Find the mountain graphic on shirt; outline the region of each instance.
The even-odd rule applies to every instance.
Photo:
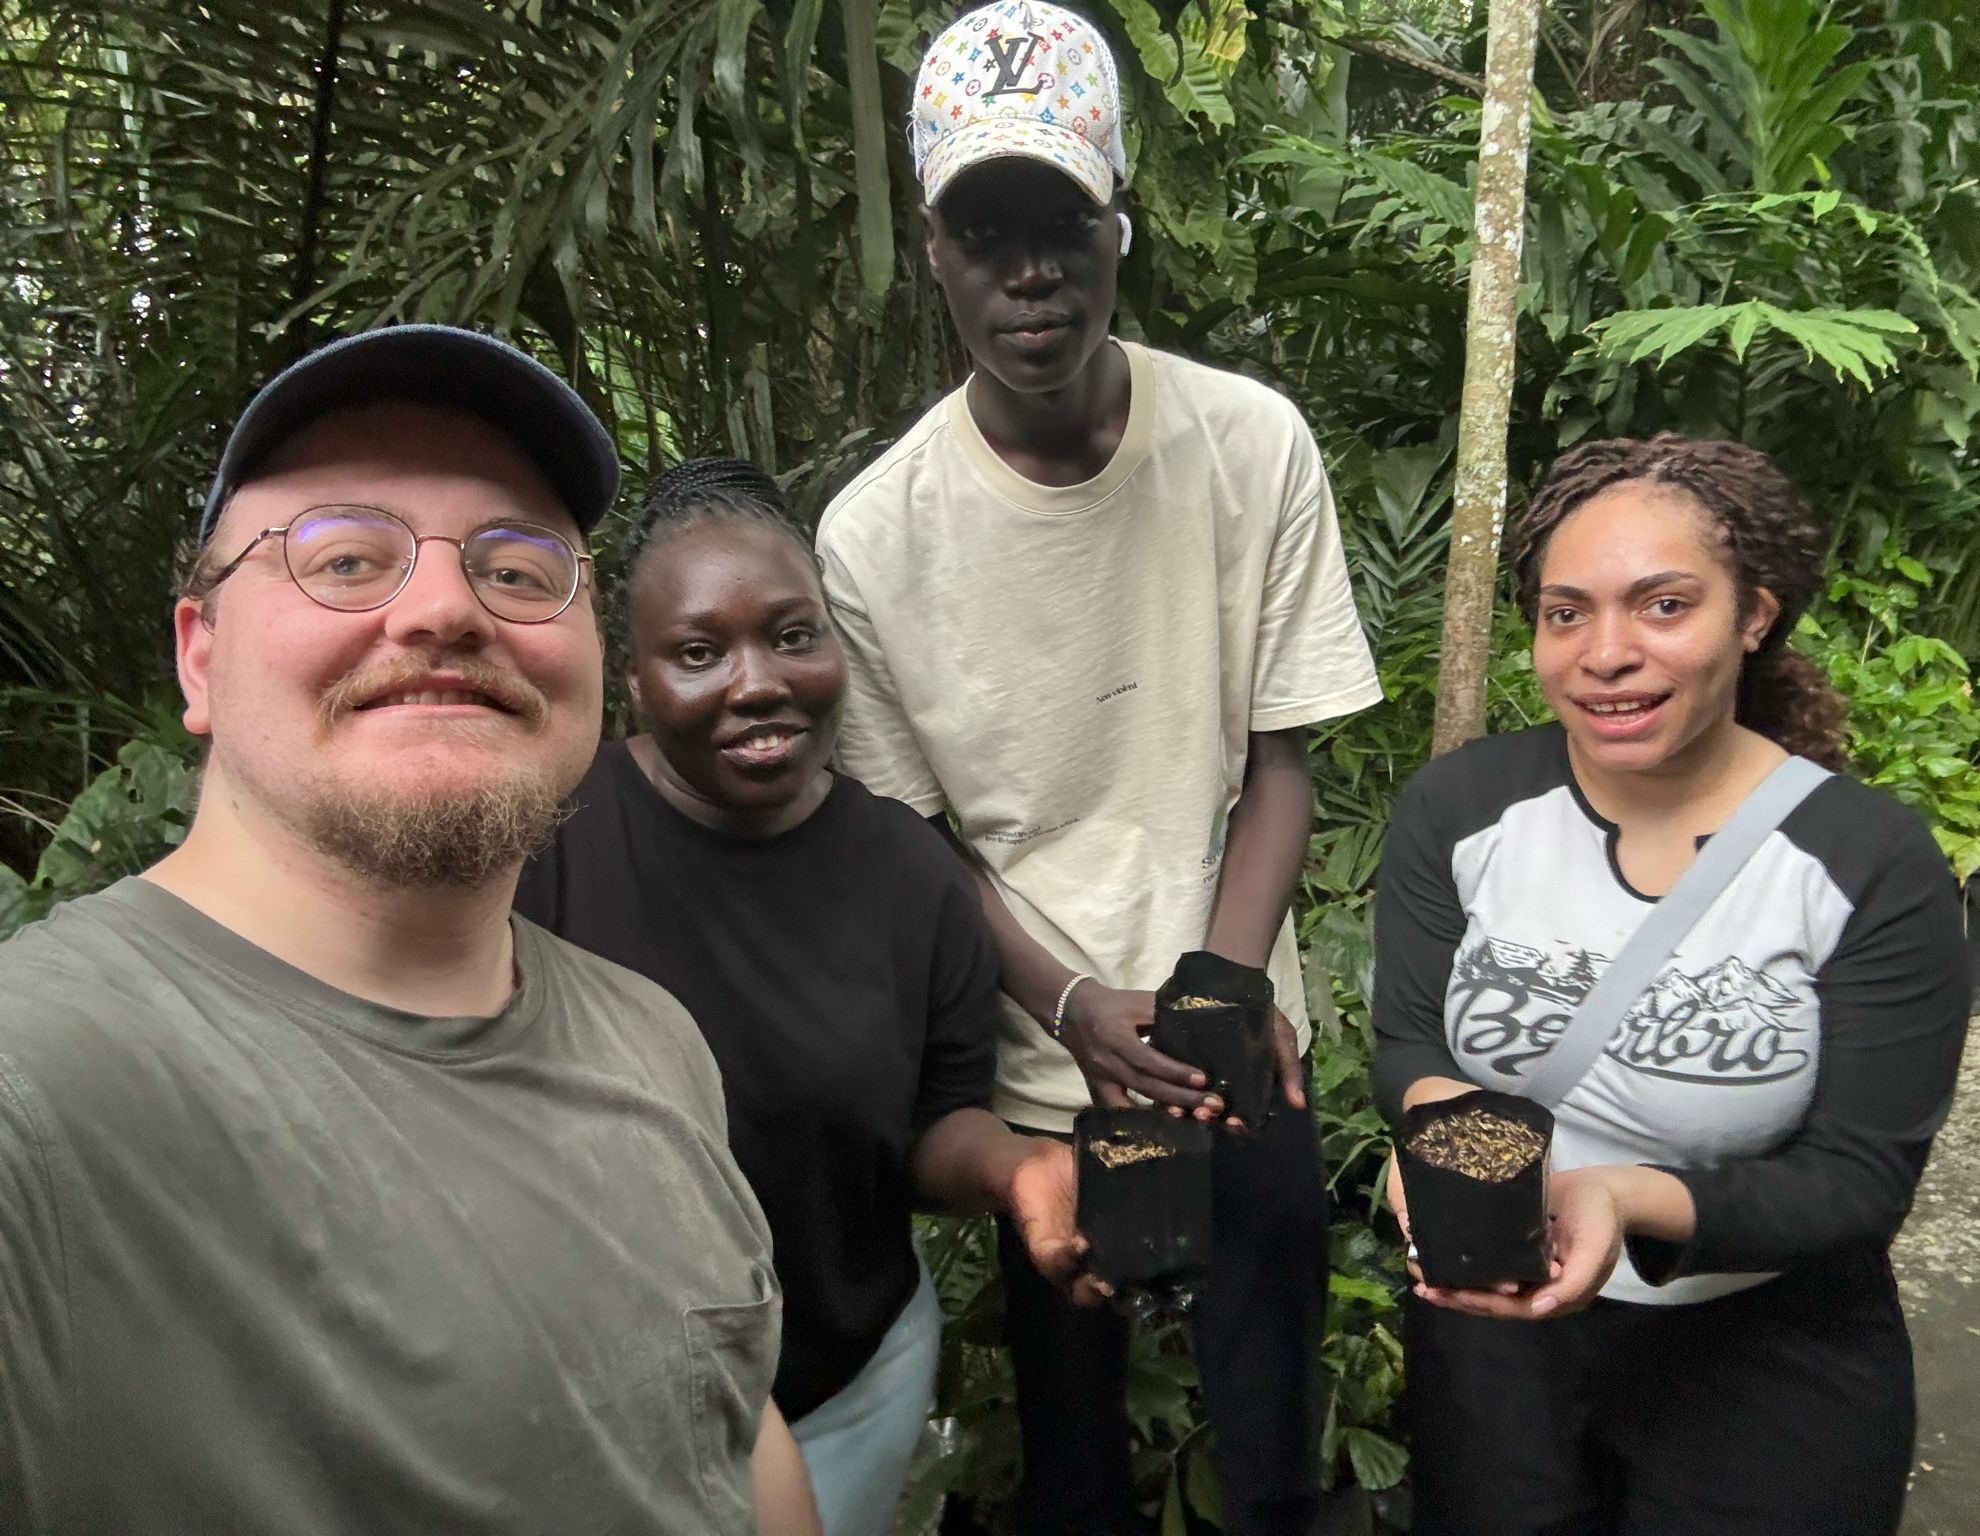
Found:
[[[1536,988],[1565,1001],[1576,1002],[1588,992],[1600,975],[1598,965],[1606,963],[1606,957],[1594,955],[1579,946],[1564,946],[1549,955],[1537,971]]]
[[[1486,955],[1490,963],[1507,972],[1514,973],[1537,972],[1546,963],[1547,957],[1542,950],[1503,939],[1487,937],[1485,945]]]
[[[1743,1003],[1769,1013],[1792,1007],[1795,1001],[1793,993],[1733,955],[1729,957],[1697,977],[1697,985],[1714,1007],[1724,1009]]]
[[[1799,1072],[1810,1056],[1794,1042],[1809,1026],[1793,1017],[1799,1005],[1795,993],[1735,956],[1727,956],[1701,972],[1689,973],[1674,962],[1666,966],[1633,1004],[1604,1054],[1629,1070],[1676,1080],[1711,1083],[1767,1082]],[[1547,949],[1482,934],[1456,956],[1449,1003],[1454,1012],[1454,1044],[1464,1051],[1469,1037],[1488,1042],[1491,1069],[1517,1077],[1544,1054],[1610,963],[1610,957],[1561,941]]]
[[[1661,972],[1631,1010],[1631,1015],[1646,1015],[1652,1019],[1665,1020],[1706,1011],[1712,1007],[1709,997],[1699,982],[1674,967]]]
[[[1632,1021],[1710,1020],[1716,1028],[1739,1035],[1759,1026],[1779,1022],[1780,1015],[1794,1007],[1795,999],[1790,992],[1733,955],[1694,977],[1672,966],[1661,973],[1629,1012]]]

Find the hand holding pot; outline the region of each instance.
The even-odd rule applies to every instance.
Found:
[[[1385,1198],[1396,1218],[1405,1246],[1406,1268],[1413,1285],[1420,1288],[1423,1281],[1422,1272],[1414,1257],[1415,1251],[1409,1223],[1405,1186],[1402,1177],[1399,1159],[1392,1150],[1387,1163],[1384,1179]]]
[[[1305,1078],[1294,1029],[1284,1013],[1275,1007],[1272,1044],[1278,1080],[1287,1105],[1293,1110],[1304,1111],[1308,1105],[1305,1089]],[[1237,1115],[1229,1115],[1221,1121],[1222,1128],[1236,1135],[1248,1136],[1253,1128]],[[1205,1101],[1213,1106],[1218,1102],[1212,1094]]]
[[[1442,1290],[1418,1284],[1417,1295],[1434,1304],[1473,1315],[1508,1320],[1535,1321],[1582,1311],[1595,1299],[1619,1260],[1626,1229],[1621,1205],[1600,1168],[1587,1168],[1554,1174],[1549,1189],[1551,1259],[1549,1280],[1532,1288],[1507,1287],[1496,1290]]]
[[[1295,1111],[1304,1111],[1308,1104],[1305,1089],[1305,1078],[1294,1029],[1284,1012],[1274,1007],[1273,1047],[1279,1078],[1287,1105]],[[1226,1128],[1236,1133],[1244,1133],[1248,1130],[1244,1121],[1234,1115],[1222,1122]]]
[[[1154,992],[1107,988],[1093,980],[1079,982],[1066,1002],[1062,1042],[1082,1070],[1095,1103],[1111,1108],[1130,1107],[1129,1090],[1178,1112],[1209,1108],[1221,1114],[1222,1104],[1204,1091],[1208,1081],[1202,1072],[1151,1048],[1143,1037],[1154,1024]]]
[[[1076,1162],[1070,1145],[1041,1136],[1011,1175],[1007,1212],[1038,1272],[1066,1289],[1076,1306],[1094,1306],[1112,1296],[1113,1287],[1084,1270],[1089,1245],[1077,1228],[1077,1193]]]
[[[1621,1204],[1599,1168],[1585,1168],[1556,1175],[1549,1194],[1554,1277],[1532,1295],[1537,1315],[1567,1315],[1591,1305],[1619,1261],[1626,1232]]]

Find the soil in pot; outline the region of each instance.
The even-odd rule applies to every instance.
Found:
[[[1283,1100],[1273,1039],[1275,1006],[1272,984],[1262,969],[1241,965],[1204,950],[1182,954],[1171,977],[1157,990],[1154,1026],[1148,1038],[1152,1048],[1204,1071],[1210,1090],[1223,1100],[1227,1113],[1254,1128],[1263,1125]]]
[[[1156,1108],[1096,1109],[1083,1110],[1075,1120],[1079,1228],[1090,1244],[1090,1270],[1117,1287],[1175,1291],[1193,1286],[1207,1269],[1211,1250],[1211,1162],[1214,1132],[1200,1121],[1175,1119]]]
[[[1417,1106],[1406,1115],[1398,1152],[1413,1239],[1426,1282],[1441,1288],[1483,1288],[1505,1283],[1536,1284],[1548,1279],[1547,1176],[1554,1117],[1543,1105],[1512,1095],[1483,1090],[1456,1098]]]

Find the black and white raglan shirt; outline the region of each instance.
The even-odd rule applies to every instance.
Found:
[[[1702,917],[1628,1014],[1604,1055],[1558,1106],[1553,1168],[1633,1163],[1664,1168],[1685,1182],[1697,1209],[1696,1234],[1685,1246],[1633,1238],[1603,1296],[1631,1302],[1690,1303],[1758,1284],[1787,1268],[1856,1247],[1885,1248],[1901,1223],[1956,1080],[1969,995],[1956,890],[1947,864],[1920,818],[1881,793],[1840,775],[1821,784],[1765,843]],[[1616,827],[1594,811],[1572,778],[1564,731],[1553,725],[1476,742],[1423,768],[1405,789],[1390,829],[1376,901],[1375,1070],[1378,1101],[1394,1123],[1407,1087],[1429,1075],[1516,1092],[1655,902],[1629,886],[1616,859]]]

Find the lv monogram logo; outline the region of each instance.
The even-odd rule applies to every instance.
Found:
[[[999,36],[986,42],[996,61],[998,73],[994,85],[983,93],[986,97],[1007,94],[1037,95],[1044,88],[1042,75],[1028,85],[1022,83],[1021,78],[1042,39],[1034,35]]]

